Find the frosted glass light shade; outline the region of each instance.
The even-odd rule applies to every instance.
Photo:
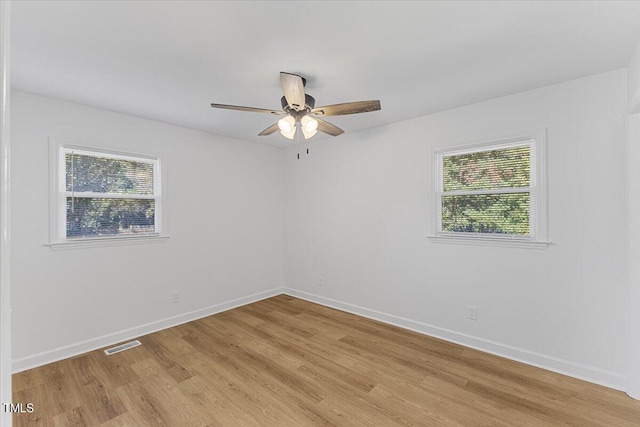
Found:
[[[317,132],[317,130],[308,131],[303,125],[301,128],[301,129],[305,139],[308,139],[314,136]]]
[[[304,130],[308,132],[312,132],[317,130],[318,125],[318,121],[313,118],[309,116],[305,116],[301,118],[301,123],[302,125]]]
[[[294,139],[294,138],[296,131],[296,126],[292,127],[290,131],[286,132],[285,132],[281,130],[280,133],[285,137],[288,139]]]
[[[312,137],[317,133],[318,121],[313,118],[309,116],[304,116],[301,120],[301,129],[305,138],[308,139]]]
[[[287,116],[283,118],[278,121],[278,126],[281,132],[284,136],[284,133],[288,133],[293,129],[295,129],[295,120],[291,115],[287,115]]]

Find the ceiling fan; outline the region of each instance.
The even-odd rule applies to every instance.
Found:
[[[276,115],[286,115],[276,123],[259,133],[259,136],[271,135],[279,130],[282,135],[289,139],[294,139],[298,124],[306,140],[311,138],[319,131],[335,137],[345,132],[342,129],[318,117],[324,116],[334,116],[354,114],[381,110],[380,100],[360,101],[329,105],[315,108],[315,99],[303,91],[307,81],[299,75],[281,72],[280,80],[284,95],[281,99],[282,111],[240,106],[211,103],[212,107],[216,108],[265,113]]]

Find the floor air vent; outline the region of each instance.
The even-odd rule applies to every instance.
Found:
[[[126,343],[106,350],[103,352],[107,355],[111,355],[131,348],[136,347],[141,345],[141,342],[137,340]]]

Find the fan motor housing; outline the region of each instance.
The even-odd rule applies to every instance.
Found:
[[[305,107],[309,109],[310,110],[314,108],[315,104],[315,98],[310,95],[306,94],[305,95]],[[281,99],[281,103],[283,110],[287,111],[289,110],[288,105],[288,103],[284,95]]]

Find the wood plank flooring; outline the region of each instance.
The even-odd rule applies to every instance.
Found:
[[[142,346],[109,356],[96,351],[14,375],[14,402],[33,403],[35,412],[14,415],[14,426],[109,426],[296,426],[563,426],[640,426],[640,402],[632,400],[623,393],[346,313],[280,294],[272,298],[139,338]]]

